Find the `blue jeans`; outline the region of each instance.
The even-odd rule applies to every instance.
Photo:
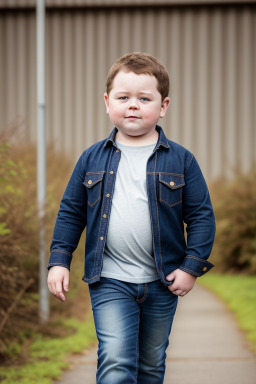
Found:
[[[124,282],[113,279],[101,277],[100,281],[89,286],[96,331],[99,343],[98,350],[97,384],[163,384],[165,369],[166,349],[169,343],[169,337],[178,300],[178,296],[170,292],[166,286],[159,280],[149,283],[137,284]]]

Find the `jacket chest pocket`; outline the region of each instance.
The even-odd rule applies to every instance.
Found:
[[[182,202],[182,188],[185,184],[184,175],[178,175],[170,173],[159,173],[159,200],[169,205],[169,206],[173,206]]]
[[[103,181],[104,171],[100,172],[90,172],[86,173],[84,182],[82,183],[86,186],[87,190],[87,201],[90,206],[92,206],[96,204],[101,198],[102,194],[102,189]]]

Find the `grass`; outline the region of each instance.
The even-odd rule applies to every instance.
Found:
[[[46,337],[39,334],[34,334],[34,340],[29,349],[29,362],[23,366],[17,367],[0,367],[0,382],[3,384],[17,383],[28,384],[34,384],[38,383],[43,384],[51,384],[53,379],[56,379],[60,377],[64,369],[68,367],[68,363],[66,357],[70,354],[80,353],[81,351],[90,346],[96,339],[96,335],[92,315],[90,315],[86,321],[81,322],[73,318],[63,320],[62,325],[66,326],[68,336],[64,337]],[[70,330],[74,333],[70,335]]]
[[[245,332],[246,336],[251,343],[253,352],[256,354],[256,285],[256,275],[251,276],[239,275],[234,275],[211,273],[203,276],[198,279],[198,283],[208,288],[216,294],[227,306],[234,314],[241,329]]]

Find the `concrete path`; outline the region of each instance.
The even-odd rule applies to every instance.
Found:
[[[167,351],[167,366],[164,384],[256,384],[256,360],[254,356],[249,350],[249,345],[244,336],[239,330],[232,314],[228,312],[224,304],[217,299],[212,293],[196,284],[192,291],[187,295],[179,298],[178,306],[174,320],[169,347]],[[97,351],[95,347],[90,351],[85,351],[83,355],[70,357],[70,370],[65,372],[57,384],[96,384],[95,378],[97,355]]]

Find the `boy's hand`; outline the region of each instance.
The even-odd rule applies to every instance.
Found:
[[[195,283],[197,277],[191,274],[186,272],[179,269],[175,269],[171,274],[166,277],[166,280],[170,281],[174,280],[173,284],[169,286],[168,287],[168,288],[172,293],[176,295],[183,296],[187,294],[193,287]]]
[[[51,293],[55,296],[60,300],[64,302],[66,300],[65,296],[63,292],[63,287],[65,292],[69,292],[69,276],[70,272],[69,271],[66,267],[58,266],[54,266],[52,267],[51,267],[48,273],[48,287]]]

